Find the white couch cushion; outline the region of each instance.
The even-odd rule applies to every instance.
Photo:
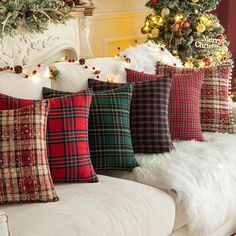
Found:
[[[166,236],[170,234],[174,225],[175,211],[175,205],[173,199],[167,194],[155,188],[130,181],[103,176],[99,176],[100,182],[92,184],[64,184],[56,185],[56,189],[61,201],[55,203],[39,204],[30,204],[2,206],[1,209],[8,213],[12,230],[14,236],[87,236],[142,236],[146,235],[151,236]]]
[[[28,99],[41,99],[42,97],[42,87],[51,87],[51,80],[47,79],[37,79],[39,80],[26,79],[19,75],[13,73],[5,72],[1,72],[0,75],[0,93],[3,93],[14,97]]]
[[[0,210],[0,236],[8,236],[12,235],[10,233],[10,228],[7,214],[4,212]]]
[[[101,73],[99,75],[99,79],[105,81],[106,81],[108,77],[117,73],[119,68],[120,62],[118,61],[114,58],[95,58],[93,59],[87,59],[86,61],[86,65],[88,65],[90,69],[85,69],[83,64],[83,66],[78,63],[73,63],[63,62],[55,63],[54,66],[60,73],[58,78],[54,81],[52,81],[52,88],[54,89],[71,92],[74,92],[86,89],[88,88],[88,78],[92,78],[96,79],[96,76],[91,68],[95,67],[96,69],[100,69]]]

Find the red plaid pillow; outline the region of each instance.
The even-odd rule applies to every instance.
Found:
[[[0,111],[0,171],[1,175],[0,182],[0,204],[23,202],[39,202],[56,201],[58,200],[51,177],[47,159],[46,140],[46,129],[49,106],[47,101],[38,102],[28,107],[12,110],[6,110]]]
[[[204,78],[203,73],[195,73],[197,74],[180,75],[174,76],[170,93],[169,106],[169,115],[170,131],[172,139],[179,140],[191,140],[204,141],[203,136],[201,131],[200,116],[200,112],[199,108],[200,104],[200,94],[202,82],[203,78]],[[128,82],[134,82],[150,80],[156,79],[156,75],[150,75],[127,69],[126,68]]]
[[[82,91],[73,95],[57,98],[50,99],[50,108],[48,116],[47,142],[49,163],[52,177],[55,182],[97,182],[98,179],[91,163],[88,139],[88,122],[90,105],[92,97],[91,89],[86,91]],[[29,100],[19,99],[0,94],[0,109],[14,109],[19,107],[23,107],[34,102],[33,100]]]
[[[182,68],[174,67],[166,65],[161,65],[157,62],[156,71],[158,75],[162,75],[173,72],[173,73],[181,75],[183,74],[204,72],[205,78],[203,81],[201,92],[201,106],[200,110],[201,120],[201,126],[203,131],[215,131],[222,132],[235,133],[233,116],[231,106],[229,100],[229,90],[231,82],[230,83],[231,78],[232,64],[230,63],[212,67],[202,68]]]

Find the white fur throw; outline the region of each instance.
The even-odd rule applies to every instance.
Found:
[[[124,68],[128,67],[129,68],[137,71],[142,72],[142,71],[149,74],[155,74],[155,70],[156,62],[159,61],[165,64],[170,65],[174,65],[174,64],[179,67],[183,67],[181,61],[172,55],[164,46],[155,44],[156,43],[149,42],[133,47],[131,47],[120,53],[121,57],[125,56],[131,59],[131,63],[129,64],[124,63],[120,63],[120,67],[116,75],[119,79],[120,82],[125,82],[126,77]],[[116,60],[120,60],[119,58]]]
[[[175,143],[176,150],[162,155],[137,155],[136,157],[141,167],[136,168],[130,173],[122,173],[118,172],[113,175],[157,187],[169,193],[175,191],[177,192],[176,204],[183,203],[188,225],[190,231],[189,235],[195,235],[208,236],[224,223],[225,220],[235,214],[236,218],[236,135],[213,133],[205,133],[204,135],[207,142],[184,141]]]

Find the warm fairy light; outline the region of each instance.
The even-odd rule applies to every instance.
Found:
[[[188,68],[193,68],[194,66],[192,62],[191,61],[187,61],[185,64],[185,67]]]
[[[148,21],[144,24],[147,26],[149,26],[150,23]]]
[[[183,20],[184,17],[183,14],[177,14],[175,17],[175,22],[181,22],[179,21]]]
[[[160,17],[159,22],[158,21],[159,25],[163,24],[163,22],[164,22],[162,17]]]
[[[144,29],[147,33],[149,31],[149,27],[147,26],[145,26]]]
[[[68,56],[66,55],[65,55],[60,59],[63,61],[67,61],[68,60]]]
[[[154,23],[157,19],[156,16],[154,16],[151,18]]]
[[[208,20],[209,19],[205,16],[201,16],[200,19],[203,23],[207,22]]]
[[[39,81],[40,77],[39,79],[38,73],[33,75],[32,74],[31,79],[35,82]]]
[[[205,25],[209,27],[209,26],[213,25],[213,21],[211,20],[207,20],[209,21],[206,21]]]
[[[204,61],[200,61],[199,63],[199,67],[205,67],[205,62]]]

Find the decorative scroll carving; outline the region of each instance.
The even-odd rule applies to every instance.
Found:
[[[28,65],[38,63],[51,63],[56,60],[60,60],[62,58],[55,58],[55,54],[68,50],[75,60],[78,56],[87,58],[93,56],[91,48],[89,42],[90,25],[85,14],[85,8],[79,7],[73,15],[75,18],[71,20],[65,25],[53,25],[49,26],[49,29],[42,34],[33,34],[25,32],[20,32],[17,36],[13,38],[9,37],[5,37],[0,40],[0,68],[8,65],[12,66],[21,65]]]

